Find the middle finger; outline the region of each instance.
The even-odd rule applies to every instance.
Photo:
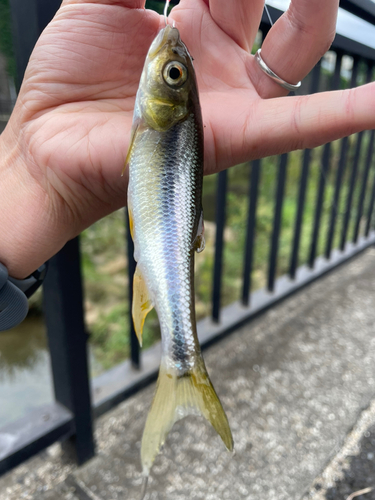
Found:
[[[210,13],[216,24],[242,48],[250,53],[253,45],[256,34],[258,30],[265,0],[209,0],[209,5]]]

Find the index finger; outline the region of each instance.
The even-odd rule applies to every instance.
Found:
[[[250,53],[256,34],[258,30],[264,5],[264,0],[203,0],[209,8],[210,14],[215,23],[243,49]],[[186,4],[191,0],[181,0],[181,4]]]
[[[128,8],[133,8],[135,9],[140,8],[144,8],[146,0],[63,0],[62,5],[74,4],[85,3],[95,4],[112,5],[122,6]]]

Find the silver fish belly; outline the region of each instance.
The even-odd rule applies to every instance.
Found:
[[[152,301],[157,311],[162,335],[162,352],[166,363],[182,372],[188,370],[194,363],[194,356],[199,346],[196,333],[194,298],[194,244],[201,212],[197,207],[197,200],[201,199],[203,169],[202,165],[203,159],[202,132],[194,114],[188,119],[165,132],[161,141],[160,133],[153,130],[145,130],[134,145],[135,155],[130,159],[129,202],[132,210],[135,259],[144,278]]]

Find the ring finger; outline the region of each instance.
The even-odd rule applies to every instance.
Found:
[[[288,9],[278,20],[268,33],[262,45],[262,58],[273,72],[289,83],[295,84],[306,76],[329,48],[333,40],[335,33],[337,15],[339,0],[292,0]],[[252,58],[250,64],[251,69],[250,73],[252,82],[262,99],[285,95],[289,92],[272,80],[260,69],[256,61]]]

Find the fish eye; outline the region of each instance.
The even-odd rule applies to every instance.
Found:
[[[183,64],[177,61],[172,61],[167,64],[164,68],[163,73],[163,77],[166,83],[173,88],[177,88],[182,86],[186,82],[188,74],[187,69]]]

